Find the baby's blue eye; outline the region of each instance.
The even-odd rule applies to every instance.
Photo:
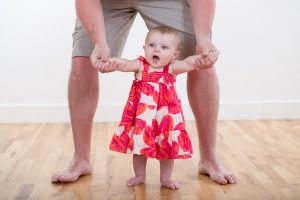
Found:
[[[164,45],[163,47],[162,45],[162,49],[168,49],[168,47]]]
[[[152,43],[149,44],[150,47],[154,47],[154,44]]]

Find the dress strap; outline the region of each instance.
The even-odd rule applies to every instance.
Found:
[[[149,68],[149,64],[144,57],[140,56],[138,58],[139,62],[140,60],[143,64],[142,69],[141,71],[148,72]]]
[[[168,73],[169,72],[169,68],[170,62],[168,65],[164,66],[163,71],[163,72]]]

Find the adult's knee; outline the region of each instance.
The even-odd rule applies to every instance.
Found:
[[[190,72],[189,74],[189,78],[196,79],[216,79],[217,76],[215,68],[211,68],[209,69],[202,69]]]
[[[72,64],[71,75],[70,73],[71,78],[75,79],[79,79],[85,77],[85,76],[89,76],[93,73],[97,73],[97,71],[93,68],[90,60],[89,57],[73,57],[72,60]]]

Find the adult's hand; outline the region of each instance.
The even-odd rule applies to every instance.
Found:
[[[214,45],[210,39],[205,39],[207,40],[204,40],[197,42],[196,50],[197,54],[202,56],[202,58],[200,61],[200,62],[202,66],[203,64],[204,68],[209,68],[213,67],[216,62],[218,58],[220,53],[216,47]]]
[[[93,66],[94,67],[98,69],[107,62],[110,56],[110,49],[107,44],[108,43],[103,43],[97,44],[96,42],[94,49],[90,58],[91,62]]]
[[[112,72],[117,70],[118,65],[117,60],[118,62],[118,58],[109,58],[107,62],[100,64],[102,65],[98,64],[98,69],[101,73],[105,73]]]

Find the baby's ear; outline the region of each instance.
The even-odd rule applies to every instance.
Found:
[[[174,58],[172,59],[176,59],[179,55],[180,53],[180,51],[176,50],[174,53]]]
[[[145,45],[143,45],[143,49],[145,50]]]

